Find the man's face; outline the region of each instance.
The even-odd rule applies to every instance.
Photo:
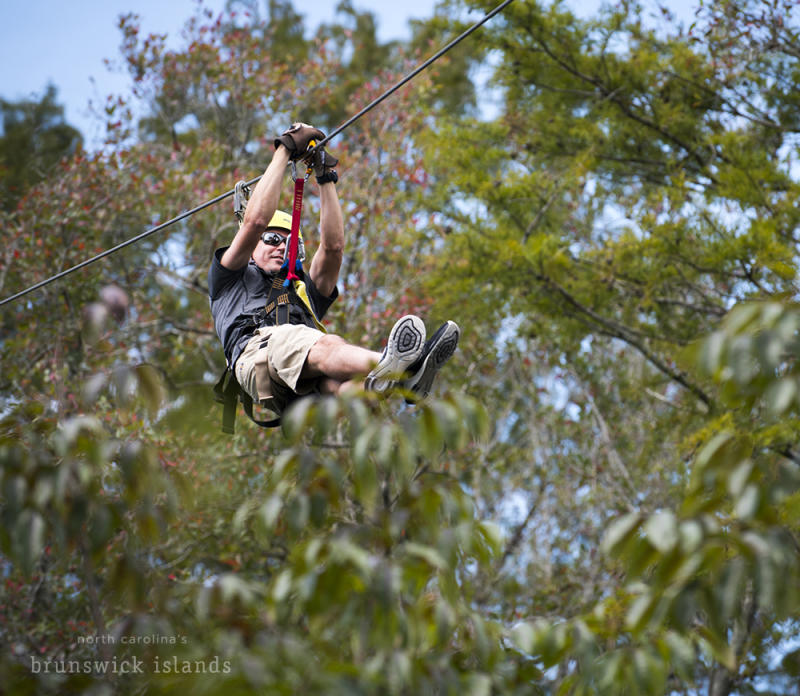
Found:
[[[281,267],[283,263],[288,238],[283,230],[277,230],[271,227],[263,233],[253,253],[253,259],[258,266],[263,270],[270,273],[278,271]]]

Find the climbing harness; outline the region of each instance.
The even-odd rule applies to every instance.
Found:
[[[263,308],[251,316],[253,328],[268,325],[283,325],[291,322],[291,307],[300,309],[299,317],[305,325],[326,332],[325,328],[317,317],[311,304],[304,278],[302,262],[306,256],[300,230],[304,184],[312,170],[309,166],[303,178],[297,176],[296,164],[292,161],[291,166],[294,183],[294,203],[284,261],[280,269],[274,276]],[[280,426],[280,417],[268,420],[257,420],[253,414],[253,399],[239,384],[228,365],[213,388],[216,401],[223,404],[222,431],[233,435],[237,402],[241,402],[247,416],[257,425],[268,428]],[[251,191],[247,182],[241,181],[234,186],[233,212],[241,228]],[[277,210],[267,227],[275,226],[285,229],[283,222],[284,213]]]
[[[290,286],[284,287],[285,273],[280,270],[274,277],[264,307],[258,312],[251,316],[253,329],[263,326],[275,326],[290,323],[291,307],[300,308],[302,323],[326,333],[326,329],[317,318],[311,305],[303,278],[298,277]],[[227,364],[214,388],[215,401],[223,404],[223,431],[232,435],[234,424],[237,399],[241,402],[248,417],[259,426],[269,428],[279,426],[281,421],[280,417],[264,421],[256,419],[253,414],[253,401],[249,394],[242,389]]]
[[[327,332],[313,310],[305,282],[302,262],[305,258],[305,248],[302,235],[299,228],[302,209],[303,183],[310,176],[311,168],[307,169],[304,180],[297,177],[296,166],[292,162],[292,177],[295,182],[295,193],[293,211],[283,265],[273,279],[271,287],[263,309],[253,317],[255,326],[268,325],[277,325],[289,323],[290,305],[300,309],[304,325]],[[250,194],[250,188],[247,182],[241,181],[235,185],[233,207],[235,216],[241,226]],[[267,228],[285,215],[277,210]],[[284,229],[284,225],[274,224]]]
[[[234,434],[234,427],[237,402],[241,402],[246,414],[256,425],[266,428],[278,427],[281,423],[280,417],[267,420],[256,419],[253,413],[253,400],[248,393],[241,388],[229,366],[226,367],[213,389],[216,402],[223,404],[222,431],[227,434]]]

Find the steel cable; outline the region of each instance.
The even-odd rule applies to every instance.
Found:
[[[133,244],[233,195],[236,189],[232,189],[144,232],[94,256],[8,297],[0,300],[0,306],[10,303],[34,291],[63,278],[124,248]],[[510,4],[514,0],[506,0],[499,5],[442,48],[352,117],[338,127],[313,147],[312,152],[321,147],[383,101],[451,49]],[[263,177],[259,176],[247,182],[245,186],[253,186]]]

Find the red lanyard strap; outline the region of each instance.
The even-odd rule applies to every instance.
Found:
[[[295,272],[300,269],[300,264],[297,260],[300,221],[302,208],[302,202],[305,179],[298,176],[295,180],[293,209],[291,229],[289,241],[289,246],[288,263],[287,277],[283,285],[288,286],[289,282],[300,278]]]

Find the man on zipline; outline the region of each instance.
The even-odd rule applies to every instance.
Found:
[[[286,284],[286,258],[292,216],[277,209],[284,173],[290,161],[305,159],[313,141],[323,140],[324,132],[299,122],[275,139],[275,152],[264,174],[254,188],[239,229],[229,246],[215,250],[208,277],[211,309],[217,331],[234,378],[253,401],[280,415],[292,401],[305,394],[336,394],[366,377],[364,387],[381,393],[398,386],[424,398],[430,390],[435,374],[456,349],[460,330],[452,320],[445,323],[426,342],[424,321],[413,315],[402,316],[392,328],[383,353],[352,345],[338,336],[325,333],[320,321],[338,295],[337,282],[343,257],[344,241],[343,219],[336,188],[338,176],[334,167],[339,162],[319,146],[307,163],[314,168],[320,196],[320,242],[307,273],[298,267],[299,280]]]

